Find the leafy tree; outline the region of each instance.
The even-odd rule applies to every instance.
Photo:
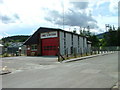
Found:
[[[90,32],[90,27],[88,25],[87,29],[89,30],[85,31],[85,26],[82,31],[82,29],[80,29],[80,34],[81,36],[85,36],[89,39],[88,40],[92,42],[92,44],[90,44],[94,47],[99,47],[99,40],[96,35]]]
[[[118,27],[117,32],[117,46],[120,46],[120,27]]]
[[[109,47],[110,46],[119,46],[118,41],[119,43],[118,39],[119,41],[118,37],[119,38],[118,34],[119,36],[119,27],[118,30],[115,30],[115,27],[113,25],[113,29],[110,25],[108,32],[104,33],[104,37],[102,41],[104,42],[101,42],[103,46]]]
[[[86,36],[85,26],[83,29],[83,35]]]
[[[92,44],[90,44],[94,47],[99,47],[99,40],[96,35],[92,34],[94,35],[90,35],[88,38],[88,40],[92,42]]]

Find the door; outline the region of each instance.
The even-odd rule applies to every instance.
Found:
[[[58,37],[56,38],[52,38],[42,39],[42,55],[45,56],[53,56],[57,55],[58,51]]]

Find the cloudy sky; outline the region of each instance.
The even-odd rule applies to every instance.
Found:
[[[105,24],[108,24],[113,25],[116,27],[118,27],[118,0],[84,0],[84,3],[83,0],[0,0],[0,38],[8,36],[19,35],[30,35],[34,33],[39,27],[48,27],[66,29],[64,30],[72,31],[75,27],[77,31],[80,27],[83,28],[89,26],[91,31],[97,34],[100,33],[105,32]],[[64,23],[64,28],[63,26]]]

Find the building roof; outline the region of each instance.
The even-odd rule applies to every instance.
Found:
[[[8,47],[10,48],[13,47],[11,48],[16,47],[17,48],[23,45],[23,42],[15,42],[14,44],[12,41]]]
[[[69,33],[76,35],[79,35],[80,37],[80,35],[79,34],[67,31],[57,28],[51,28],[43,27],[39,27],[41,28],[37,28],[39,29],[31,36],[25,41],[23,45],[37,44],[38,44],[39,37],[38,37],[40,33],[54,31],[61,31]],[[81,36],[82,37],[83,37],[87,38],[85,36]]]

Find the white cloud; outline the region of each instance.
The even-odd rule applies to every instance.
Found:
[[[118,13],[118,4],[119,0],[110,0],[110,4],[109,8],[112,13]]]
[[[109,24],[113,26],[114,24],[116,28],[117,26],[118,28],[118,17],[116,16],[98,16],[100,17],[97,16],[95,17],[98,22],[98,24],[102,32],[105,32],[106,31],[105,26],[105,24]]]
[[[90,28],[97,28],[97,23],[96,25],[97,21],[90,15],[90,11],[87,11],[88,7],[88,2],[70,2],[70,5],[73,7],[69,7],[63,12],[62,13],[57,10],[48,10],[49,12],[48,11],[49,17],[47,14],[45,18],[45,19],[50,22],[54,23],[58,25],[64,25],[62,24],[69,26],[78,26],[85,27],[90,26]]]
[[[83,17],[81,17],[81,19],[85,19],[83,20],[87,22],[87,24],[92,25],[94,24],[100,26],[98,27],[103,28],[104,24],[107,23],[116,24],[116,21],[117,23],[115,16],[114,19],[111,15],[111,17],[105,17],[101,16],[101,17],[96,16],[92,17],[90,21],[89,22],[86,21],[87,19],[85,18],[90,18],[90,14],[92,14],[92,12],[95,8],[94,9],[94,5],[97,5],[98,10],[100,6],[100,5],[108,1],[112,3],[110,4],[110,8],[111,12],[114,12],[116,8],[116,4],[111,2],[113,2],[116,2],[112,0],[99,0],[101,1],[95,0],[94,1],[88,0],[53,0],[2,0],[2,2],[0,2],[0,16],[5,16],[8,18],[3,18],[8,20],[7,24],[4,23],[0,21],[0,26],[2,29],[0,31],[3,32],[11,32],[11,30],[15,30],[16,33],[17,31],[17,29],[28,28],[32,28],[29,32],[31,33],[31,32],[35,30],[33,28],[38,29],[37,28],[41,27],[39,26],[54,27],[61,28],[63,27],[54,23],[49,22],[44,19],[45,16],[49,16],[51,15],[46,13],[53,10],[59,12],[58,14],[59,16],[59,13],[63,13],[63,3],[64,5],[64,11],[65,11],[67,16],[64,17],[75,19],[75,17],[80,17],[79,13],[80,15],[81,13]],[[67,15],[71,13],[67,11],[69,11],[68,8],[73,8],[72,11],[78,10],[79,14],[77,13],[76,13],[71,16],[75,16],[73,18],[69,15]],[[76,6],[74,6],[68,2],[78,2],[77,4],[73,4]],[[83,4],[78,4],[81,2],[87,2]],[[52,15],[52,16],[47,19],[51,19],[54,15]],[[18,16],[20,18],[18,19],[14,19]],[[53,22],[58,19],[54,18]],[[82,21],[80,22],[84,24],[84,22]],[[91,22],[91,20],[92,20],[94,23]],[[73,23],[77,23],[76,21]],[[70,21],[69,19],[66,20]],[[78,6],[80,5],[81,7]],[[95,22],[97,21],[98,23]],[[68,26],[67,24],[66,27]],[[53,12],[52,14],[54,14]],[[17,16],[15,16],[16,14]],[[56,17],[58,17],[57,15]],[[80,10],[81,9],[83,10]],[[75,15],[76,14],[78,15]],[[102,18],[104,19],[101,19]],[[66,21],[65,22],[66,24]]]

